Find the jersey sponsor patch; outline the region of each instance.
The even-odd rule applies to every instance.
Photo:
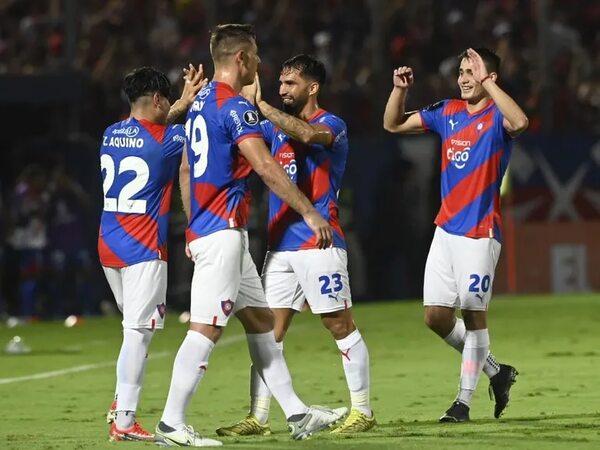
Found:
[[[257,113],[256,112],[251,110],[246,110],[248,111],[244,112],[243,117],[244,120],[247,124],[252,126],[257,124],[259,122],[259,118]]]

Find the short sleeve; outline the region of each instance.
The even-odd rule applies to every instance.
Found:
[[[186,140],[184,127],[181,125],[173,125],[168,127],[167,128],[163,139],[164,153],[166,157],[181,156]]]
[[[504,141],[507,142],[513,139],[513,138],[504,127],[504,116],[496,106],[496,110],[494,114],[494,127],[499,136],[502,136]]]
[[[273,140],[274,136],[274,127],[272,123],[268,120],[264,120],[260,122],[260,127],[262,131],[263,137],[267,144],[271,144]]]
[[[255,108],[246,101],[241,96],[236,96],[228,101],[220,110],[222,117],[224,126],[231,138],[237,144],[248,138],[262,138],[263,134],[259,122],[259,115]]]
[[[322,117],[315,122],[326,126],[330,129],[333,136],[333,140],[331,145],[339,143],[342,139],[347,139],[347,127],[344,121],[340,118],[331,114],[327,114]]]
[[[419,111],[423,127],[427,131],[432,131],[441,134],[442,127],[441,124],[441,119],[442,113],[447,102],[445,100],[430,105],[424,108]]]

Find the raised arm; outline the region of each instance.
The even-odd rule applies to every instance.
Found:
[[[203,66],[200,64],[197,69],[191,64],[189,64],[189,68],[183,68],[185,82],[180,98],[174,102],[169,111],[167,118],[167,123],[172,123],[183,114],[186,113],[193,102],[197,93],[208,83],[208,79],[204,78]]]
[[[309,124],[303,120],[286,113],[272,106],[262,99],[262,95],[258,73],[255,80],[255,104],[262,114],[267,119],[291,138],[305,144],[318,144],[327,146],[333,142],[335,137],[330,128],[322,124]]]
[[[269,189],[279,197],[293,209],[300,214],[315,234],[317,238],[317,247],[324,248],[331,246],[333,239],[333,233],[330,225],[316,210],[312,204],[291,180],[282,168],[272,157],[262,138],[247,138],[238,144],[241,153],[247,160]]]
[[[406,112],[405,105],[407,94],[410,87],[414,82],[414,76],[411,67],[402,66],[394,70],[393,77],[393,88],[386,105],[383,121],[383,126],[385,130],[393,133],[420,133],[424,132],[419,114],[415,112]]]
[[[489,74],[481,57],[475,50],[468,48],[467,55],[473,62],[473,75],[476,81],[480,82],[482,86],[494,101],[498,108],[504,116],[503,125],[506,131],[513,137],[517,136],[527,129],[529,123],[527,117],[524,112],[510,96],[496,84],[496,73]]]

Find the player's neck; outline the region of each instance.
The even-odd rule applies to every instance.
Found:
[[[155,115],[147,112],[142,109],[132,109],[129,116],[130,118],[134,118],[139,121],[141,120],[145,120],[159,125],[165,125],[165,123],[161,123],[161,121],[157,119]]]
[[[302,108],[303,109],[296,114],[295,113],[296,117],[297,117],[305,121],[307,121],[312,118],[315,114],[320,108],[317,102],[313,100],[313,102],[310,101]]]
[[[243,85],[239,76],[236,72],[226,69],[217,69],[214,74],[213,81],[224,83],[232,87],[236,92],[241,92]]]
[[[491,100],[491,97],[487,96],[484,96],[478,100],[470,101],[472,100],[467,100],[467,109],[468,113],[472,114],[478,112],[486,107]]]

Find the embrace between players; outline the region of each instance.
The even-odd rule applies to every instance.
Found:
[[[376,423],[369,396],[369,352],[353,320],[345,240],[338,218],[338,196],[349,150],[345,121],[318,106],[318,95],[327,77],[323,64],[310,56],[300,54],[283,63],[280,78],[283,112],[263,100],[257,70],[260,61],[253,28],[249,25],[218,25],[211,34],[210,48],[214,66],[213,81],[204,80],[202,66],[185,69],[185,85],[180,99],[169,105],[170,83],[164,74],[145,66],[126,75],[123,88],[131,104],[131,117],[106,128],[101,149],[104,201],[98,244],[101,263],[123,317],[123,341],[117,364],[116,397],[108,415],[110,440],[152,440],[164,446],[220,446],[222,442],[202,436],[186,422],[185,411],[207,368],[209,357],[231,315],[236,315],[244,327],[252,363],[250,372],[251,404],[248,416],[236,424],[217,429],[220,436],[268,435],[271,396],[282,406],[293,439],[304,439],[322,430],[343,434],[369,431]],[[486,318],[501,238],[499,188],[510,155],[512,138],[527,128],[527,118],[511,98],[496,85],[499,60],[491,51],[469,49],[460,57],[459,84],[462,100],[445,100],[417,112],[405,112],[406,95],[414,80],[411,68],[403,67],[394,70],[393,86],[384,115],[384,129],[397,133],[437,132],[442,138],[442,206],[436,220],[437,228],[426,265],[424,287],[425,320],[428,326],[462,354],[459,395],[440,421],[469,421],[469,403],[482,369],[490,379],[490,389],[495,399],[495,418],[505,410],[517,372],[513,367],[498,363],[490,352]],[[186,252],[193,262],[189,330],[176,356],[166,405],[153,434],[138,424],[135,414],[140,396],[147,354],[154,330],[163,328],[167,280],[167,226],[172,186],[177,173],[188,223]],[[296,311],[301,311],[305,300],[332,335],[340,351],[352,408],[308,407],[295,393],[283,353],[283,340]],[[269,188],[268,251],[260,279],[248,249],[249,174],[254,170]],[[187,111],[185,126],[167,125]],[[463,320],[455,318],[455,308],[461,308]]]

